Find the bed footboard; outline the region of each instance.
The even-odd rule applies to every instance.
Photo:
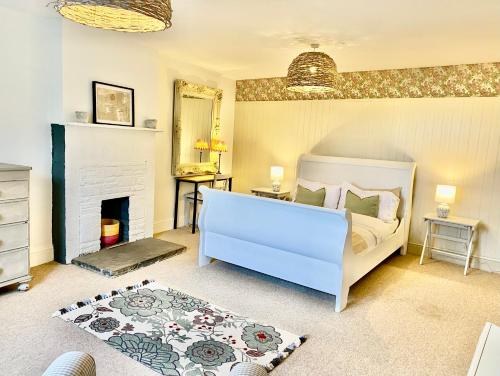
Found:
[[[204,266],[213,258],[221,260],[328,293],[336,295],[336,310],[340,311],[345,307],[349,288],[347,281],[349,280],[346,259],[352,256],[351,246],[351,218],[348,212],[305,205],[210,189],[202,186],[203,205],[199,220],[200,236],[199,265]]]

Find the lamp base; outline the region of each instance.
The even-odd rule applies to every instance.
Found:
[[[219,176],[221,173],[221,154],[223,154],[219,152],[218,157],[217,173]]]
[[[272,188],[273,192],[280,192],[281,184],[280,182],[273,182],[272,184]]]
[[[450,210],[450,208],[448,204],[444,203],[440,203],[437,208],[436,210],[437,212],[437,216],[441,218],[447,218],[449,214]]]

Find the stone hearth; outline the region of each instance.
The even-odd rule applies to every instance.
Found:
[[[73,259],[72,263],[77,265],[83,268],[98,272],[109,277],[115,277],[176,255],[184,251],[186,247],[181,245],[157,239],[150,238],[141,240],[131,243],[105,249],[98,252],[87,254]]]

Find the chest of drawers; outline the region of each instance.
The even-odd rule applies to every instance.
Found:
[[[22,284],[23,290],[29,286],[27,284],[31,279],[29,272],[29,189],[30,167],[5,164],[0,164],[0,287],[17,283]]]

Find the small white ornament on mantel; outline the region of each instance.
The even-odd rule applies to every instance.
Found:
[[[148,119],[144,121],[144,127],[147,128],[152,129],[156,129],[157,127],[158,120],[156,119]]]
[[[88,123],[89,121],[89,112],[83,111],[75,111],[75,117],[77,122],[82,123]]]

